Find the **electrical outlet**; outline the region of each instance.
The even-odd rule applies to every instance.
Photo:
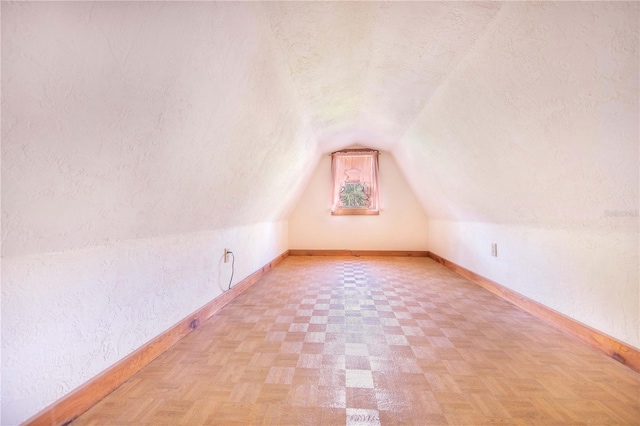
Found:
[[[228,262],[229,250],[225,248],[224,253],[224,263],[227,263]]]
[[[497,243],[492,243],[491,246],[491,254],[493,257],[497,257]]]

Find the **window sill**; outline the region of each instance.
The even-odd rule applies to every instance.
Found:
[[[335,211],[331,211],[331,215],[341,216],[342,215],[379,215],[379,210],[375,210],[361,209],[355,208],[353,209],[342,209]]]

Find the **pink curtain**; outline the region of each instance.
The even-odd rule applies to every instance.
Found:
[[[378,179],[379,175],[378,158],[378,151],[372,150],[346,150],[336,152],[332,154],[332,179],[333,187],[331,212],[337,212],[342,208],[341,203],[341,191],[343,190],[345,183],[360,183],[365,185],[368,198],[368,205],[365,209],[371,211],[379,211],[379,188]]]

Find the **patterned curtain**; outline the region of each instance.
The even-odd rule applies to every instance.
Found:
[[[378,151],[372,150],[346,150],[332,153],[332,178],[333,182],[332,205],[331,211],[335,213],[347,209],[358,209],[378,212],[379,208],[378,159]]]

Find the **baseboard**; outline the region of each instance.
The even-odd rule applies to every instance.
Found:
[[[579,322],[520,294],[474,272],[467,269],[432,252],[427,252],[429,257],[444,266],[507,301],[543,320],[550,323],[568,334],[588,344],[601,352],[640,373],[640,350]]]
[[[193,330],[247,289],[288,256],[287,250],[251,275],[234,286],[228,291],[220,295],[204,306],[111,367],[43,410],[28,420],[23,424],[28,426],[43,425],[52,426],[67,425],[110,393]]]
[[[425,251],[390,250],[324,250],[301,249],[289,249],[289,256],[357,256],[355,257],[364,256],[386,256],[409,257],[427,257],[429,252]]]

